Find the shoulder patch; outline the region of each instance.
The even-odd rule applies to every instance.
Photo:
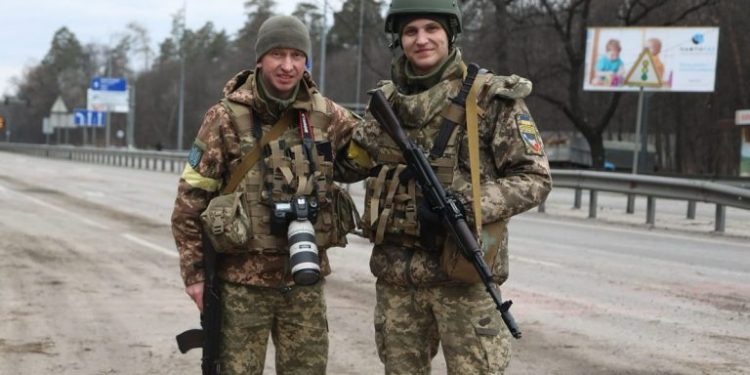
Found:
[[[542,140],[533,120],[529,114],[518,114],[516,117],[517,126],[520,136],[523,141],[525,146],[526,154],[543,156],[543,145]]]
[[[203,154],[204,150],[198,146],[200,145],[194,144],[193,145],[188,156],[188,162],[191,167],[195,169],[198,165],[199,164]]]

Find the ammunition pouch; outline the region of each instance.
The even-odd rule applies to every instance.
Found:
[[[250,221],[247,215],[242,191],[218,196],[210,201],[207,208],[200,216],[202,224],[204,228],[204,234],[208,237],[217,253],[240,253],[246,251],[248,242],[250,238]]]
[[[332,184],[332,199],[334,207],[334,211],[337,217],[336,223],[332,237],[334,237],[333,246],[343,246],[347,244],[346,235],[353,232],[357,229],[361,229],[362,225],[358,211],[355,204],[347,191],[335,184]]]
[[[493,275],[493,281],[500,285],[508,278],[509,271],[508,264],[507,231],[507,224],[504,220],[493,223],[483,224],[482,229],[482,233],[478,241],[482,250],[484,260]],[[447,236],[440,261],[441,268],[451,280],[466,283],[478,283],[482,281],[479,275],[470,260],[466,258],[451,236]]]

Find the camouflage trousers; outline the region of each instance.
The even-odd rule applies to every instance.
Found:
[[[320,282],[312,286],[294,286],[284,293],[279,289],[244,285],[225,282],[222,285],[222,325],[220,350],[221,374],[263,374],[268,338],[270,333],[275,347],[276,374],[325,374],[326,370],[328,350],[328,330],[323,286],[324,282]]]
[[[376,285],[377,301],[375,312],[375,329],[378,354],[385,367],[385,374],[429,374],[431,360],[437,354],[438,346],[442,346],[449,374],[503,374],[510,360],[510,334],[495,307],[494,303],[481,284],[411,288],[391,285],[378,281]]]

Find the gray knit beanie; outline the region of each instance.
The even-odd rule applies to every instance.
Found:
[[[311,41],[307,27],[296,17],[279,15],[281,16],[273,16],[263,22],[258,31],[256,45],[255,44],[256,61],[258,61],[270,50],[276,48],[292,48],[303,52],[309,58],[311,50]]]

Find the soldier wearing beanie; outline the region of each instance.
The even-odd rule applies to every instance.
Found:
[[[348,142],[358,117],[321,95],[305,67],[311,48],[308,30],[302,22],[291,16],[274,16],[264,22],[258,31],[255,69],[241,71],[225,84],[222,100],[207,110],[199,129],[180,180],[172,217],[172,229],[180,256],[180,267],[187,293],[203,313],[204,296],[220,295],[220,329],[218,359],[210,358],[202,364],[225,374],[259,374],[263,372],[269,334],[273,340],[276,352],[277,373],[325,374],[328,349],[326,308],[323,289],[324,277],[331,272],[326,252],[329,247],[346,245],[346,232],[352,230],[357,215],[346,191],[339,189],[332,181],[350,182],[361,177],[357,174],[344,175],[335,158]],[[202,243],[210,243],[217,254],[216,268],[209,271],[203,255],[212,251]],[[206,277],[216,272],[218,288],[209,290]],[[311,213],[288,208],[301,201],[305,202]],[[300,234],[289,238],[287,230],[293,224]]]
[[[462,106],[453,102],[462,87],[467,66],[454,42],[461,29],[461,13],[456,0],[392,0],[386,19],[385,31],[393,35],[393,46],[404,52],[392,61],[391,81],[380,81],[379,88],[390,103],[406,134],[417,146],[430,155],[428,161],[446,192],[464,214],[480,247],[496,288],[508,278],[507,224],[512,216],[530,209],[543,201],[552,187],[549,167],[536,126],[523,99],[531,92],[531,82],[517,76],[500,76],[488,72],[479,74],[468,92],[476,97]],[[376,166],[367,181],[363,230],[374,245],[369,267],[377,279],[374,325],[378,353],[387,374],[430,374],[431,360],[442,346],[449,374],[502,374],[510,359],[510,334],[475,269],[462,254],[439,212],[433,212],[406,165],[400,149],[368,112],[362,126],[355,129],[350,149],[364,149]]]

